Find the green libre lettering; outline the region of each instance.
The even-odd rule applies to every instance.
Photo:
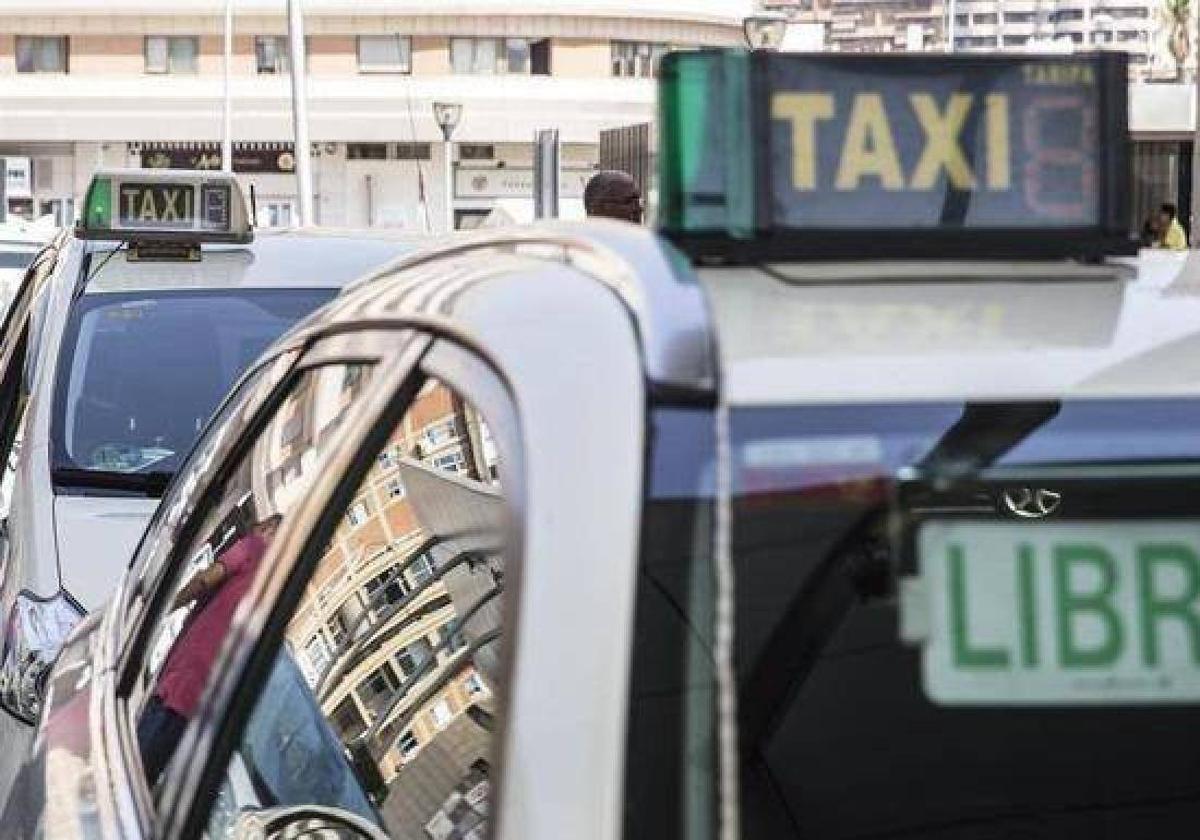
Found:
[[[1060,663],[1065,669],[1102,668],[1113,665],[1122,653],[1125,635],[1120,615],[1113,603],[1118,581],[1116,561],[1108,551],[1099,545],[1081,543],[1057,545],[1053,552],[1053,581],[1057,622],[1058,651]],[[1077,634],[1079,617],[1090,616],[1101,629],[1101,641],[1085,647]],[[1078,587],[1079,572],[1089,568],[1099,577],[1099,585],[1082,592]]]
[[[1197,598],[1200,593],[1200,560],[1190,547],[1181,543],[1153,543],[1140,546],[1137,555],[1138,588],[1140,599],[1140,630],[1143,660],[1149,667],[1160,665],[1161,655],[1160,630],[1165,623],[1174,622],[1186,631],[1193,663],[1200,664],[1200,619],[1197,615]],[[1164,573],[1173,569],[1183,578],[1183,587],[1175,593],[1162,592]]]

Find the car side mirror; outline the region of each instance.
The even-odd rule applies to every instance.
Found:
[[[296,806],[256,810],[244,810],[239,813],[229,836],[233,840],[282,840],[301,837],[319,837],[331,840],[389,840],[388,836],[378,826],[358,815],[341,809],[315,805]]]

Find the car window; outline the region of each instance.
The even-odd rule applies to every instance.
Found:
[[[349,503],[338,510],[338,523],[289,622],[271,677],[258,693],[247,727],[228,765],[208,825],[208,838],[225,838],[261,814],[305,806],[358,815],[394,838],[482,838],[487,827],[500,690],[506,506],[499,479],[502,463],[489,423],[473,404],[444,383],[431,379],[424,383],[376,456]],[[280,710],[280,694],[287,690],[288,711]]]
[[[167,591],[167,601],[151,627],[132,698],[137,714],[137,738],[147,781],[153,786],[172,757],[185,727],[195,713],[236,610],[251,585],[283,518],[291,514],[318,474],[339,437],[337,433],[363,391],[372,371],[368,364],[328,364],[300,372],[254,443],[224,477],[216,502],[198,514],[203,517],[190,542],[174,555],[173,580]]]
[[[996,838],[1179,836],[1194,830],[1200,769],[1189,733],[1200,721],[1200,530],[1196,518],[1200,447],[1196,400],[1139,400],[769,406],[734,409],[731,416],[733,462],[732,555],[735,566],[743,834],[766,840],[881,837]]]
[[[75,302],[65,335],[52,424],[52,453],[55,487],[69,491],[114,486],[113,473],[129,488],[153,490],[174,474],[217,405],[233,383],[280,334],[328,300],[334,292],[324,289],[226,289],[190,291],[140,291],[89,293]]]

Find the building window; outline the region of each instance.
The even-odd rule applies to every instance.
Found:
[[[18,73],[68,73],[68,39],[64,37],[18,36],[16,40],[16,65]]]
[[[192,36],[147,36],[145,40],[145,68],[147,73],[164,74],[195,74],[198,70],[199,38]]]
[[[331,716],[333,727],[343,742],[352,741],[366,731],[366,725],[352,697],[347,696],[334,710]]]
[[[451,67],[454,73],[487,75],[498,74],[521,74],[550,75],[550,39],[499,38],[450,38]]]
[[[466,466],[465,458],[463,454],[459,449],[454,451],[434,457],[430,460],[434,467],[449,472],[465,472]]]
[[[473,144],[465,143],[458,146],[460,160],[493,160],[495,157],[495,147],[491,144]]]
[[[620,41],[613,41],[611,47],[612,75],[619,77],[634,77],[649,78],[657,76],[659,63],[668,50],[667,45],[659,43]]]
[[[314,671],[318,676],[322,674],[330,663],[331,658],[328,646],[323,637],[319,634],[310,639],[305,646],[305,653]]]
[[[399,478],[391,478],[385,484],[385,491],[389,499],[394,499],[403,498],[406,494],[404,486],[402,482]]]
[[[348,143],[346,148],[348,160],[387,160],[387,145],[383,143]]]
[[[394,35],[362,35],[357,38],[358,68],[360,73],[411,73],[411,40],[408,36]]]
[[[281,36],[255,36],[254,43],[257,74],[282,74],[290,71],[290,63],[287,39]]]
[[[430,716],[435,727],[440,730],[449,725],[453,716],[449,703],[444,697],[433,705],[430,710]]]
[[[347,513],[346,517],[349,523],[353,527],[358,527],[367,522],[370,517],[370,509],[366,500],[359,500],[352,505]]]
[[[402,600],[406,593],[404,582],[398,567],[393,566],[369,581],[364,585],[368,601],[376,606],[384,604],[395,604]],[[382,589],[382,595],[377,594]]]
[[[424,554],[410,565],[408,571],[408,577],[413,586],[419,586],[434,577],[434,564],[428,554]]]
[[[374,712],[381,712],[387,705],[400,685],[400,679],[390,663],[385,663],[358,686],[358,693],[364,704]]]
[[[335,646],[339,645],[348,637],[348,629],[345,621],[343,617],[340,613],[335,613],[326,626],[330,637]]]
[[[289,199],[265,199],[259,205],[257,211],[257,222],[260,227],[267,228],[285,228],[293,226],[294,203]]]
[[[433,648],[426,638],[422,637],[405,647],[397,654],[396,658],[405,677],[411,676],[431,657]]]
[[[485,686],[481,677],[476,673],[472,673],[463,680],[463,686],[469,696],[475,696],[485,692]]]
[[[403,760],[409,760],[417,753],[420,747],[419,741],[410,730],[405,730],[401,735],[397,742],[397,746]]]
[[[399,160],[431,160],[431,144],[420,142],[404,142],[395,144],[395,158]]]
[[[454,418],[450,418],[428,425],[423,432],[423,437],[425,441],[431,448],[435,448],[456,438],[456,432]]]

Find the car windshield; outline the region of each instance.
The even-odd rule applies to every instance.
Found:
[[[732,554],[736,572],[738,704],[744,836],[768,840],[840,838],[1122,838],[1189,835],[1200,818],[1200,758],[1188,735],[1200,722],[1200,404],[1188,399],[1071,402],[758,407],[733,409],[731,420],[734,467]]]
[[[7,250],[0,246],[0,269],[10,269],[23,270],[30,264],[37,253],[37,250]]]
[[[232,384],[279,335],[333,296],[333,289],[237,289],[104,293],[86,294],[76,302],[66,330],[55,396],[53,431],[53,468],[56,488],[161,491]]]

